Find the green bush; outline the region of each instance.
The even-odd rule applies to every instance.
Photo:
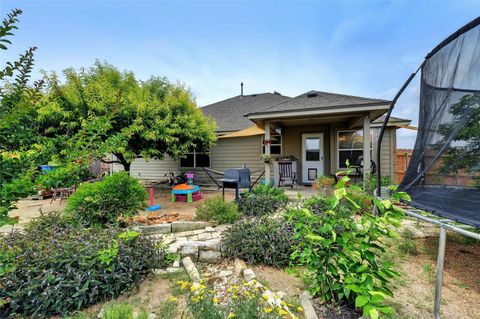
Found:
[[[271,187],[267,185],[260,185],[255,188],[252,191],[248,196],[241,198],[238,204],[238,208],[241,213],[250,216],[263,216],[269,214],[275,213],[279,209],[285,207],[289,199],[285,192],[283,188]]]
[[[267,195],[273,197],[277,200],[283,202],[288,202],[289,199],[285,192],[284,188],[279,188],[268,185],[262,185],[264,184],[256,186],[252,191],[252,194],[257,195]]]
[[[104,227],[110,225],[118,225],[121,218],[130,217],[136,214],[138,210],[144,207],[147,195],[145,190],[138,180],[130,176],[125,172],[119,172],[107,177],[102,181],[91,183],[84,183],[79,186],[75,194],[70,197],[67,202],[66,211],[67,216],[75,223],[88,227]]]
[[[32,226],[23,233],[16,232],[3,237],[0,243],[0,268],[5,270],[0,275],[0,318],[35,317],[45,318],[56,315],[63,315],[102,301],[111,299],[129,291],[143,280],[152,268],[165,267],[163,250],[158,249],[153,241],[137,232],[112,229],[82,229],[69,225],[51,223],[50,227]]]
[[[262,195],[255,195],[240,199],[238,203],[238,208],[241,213],[248,216],[262,216],[274,213],[279,209],[285,207],[287,202],[279,200],[272,196],[266,195],[260,194]]]
[[[270,265],[275,266],[285,266],[289,264],[290,256],[293,251],[295,242],[293,238],[293,228],[282,219],[278,220],[269,217],[265,217],[257,219],[238,221],[223,233],[223,251],[227,257],[232,258],[238,257],[249,263]]]
[[[197,220],[212,221],[216,221],[220,223],[232,223],[238,220],[240,216],[237,207],[236,203],[224,201],[222,197],[218,196],[212,198],[208,198],[202,203],[197,207],[195,218]]]
[[[375,202],[381,213],[381,217],[374,216],[365,212],[358,220],[353,209],[349,214],[338,214],[336,208],[346,202],[357,210],[361,207],[354,201],[358,198],[352,195],[351,190],[358,191],[355,186],[347,187],[348,178],[342,178],[337,184],[328,210],[323,214],[314,214],[309,209],[301,207],[291,208],[288,213],[289,219],[295,226],[295,238],[298,242],[296,249],[291,256],[293,265],[305,269],[312,294],[320,296],[325,302],[334,303],[345,301],[351,303],[363,311],[363,315],[374,319],[378,318],[380,313],[388,315],[392,312],[391,308],[384,305],[383,301],[387,295],[391,296],[392,292],[389,285],[390,279],[398,275],[392,268],[391,264],[378,262],[385,250],[382,246],[382,240],[386,238],[399,238],[394,229],[400,225],[401,212],[396,211],[388,200]],[[397,196],[405,196],[398,192]]]
[[[327,212],[331,208],[334,203],[335,199],[334,197],[324,196],[312,196],[304,201],[304,207],[313,213],[319,215],[325,215]],[[343,203],[339,203],[334,209],[337,215],[344,217],[345,216],[350,216],[353,212],[348,206]]]

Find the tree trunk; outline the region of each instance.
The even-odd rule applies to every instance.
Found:
[[[130,170],[131,163],[127,162],[127,161],[122,154],[115,154],[114,152],[114,154],[123,166],[125,171],[127,172],[131,171]]]

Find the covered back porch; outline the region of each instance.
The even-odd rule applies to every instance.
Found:
[[[364,105],[339,106],[324,106],[316,108],[293,108],[286,105],[282,109],[246,114],[259,128],[263,129],[262,149],[261,151],[265,158],[270,158],[270,162],[265,162],[265,176],[273,178],[275,184],[278,184],[278,162],[283,160],[292,161],[299,185],[311,185],[321,176],[330,176],[340,170],[345,170],[347,159],[351,165],[359,166],[358,171],[363,179],[369,178],[372,170],[384,163],[374,163],[372,156],[376,150],[376,139],[381,123],[371,123],[387,111],[389,105],[387,102]],[[387,145],[383,158],[390,162],[389,158],[391,145]],[[390,175],[390,167],[386,173]]]

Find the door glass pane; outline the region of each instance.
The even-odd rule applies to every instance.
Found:
[[[305,141],[306,149],[306,153],[305,155],[306,161],[319,161],[320,159],[320,142],[319,138],[315,137],[313,138],[306,138]]]

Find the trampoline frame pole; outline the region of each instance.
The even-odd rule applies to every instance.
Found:
[[[439,241],[437,263],[435,289],[434,313],[435,319],[441,319],[440,313],[440,309],[442,296],[442,285],[443,277],[444,259],[445,255],[446,237],[446,229],[440,225]]]

